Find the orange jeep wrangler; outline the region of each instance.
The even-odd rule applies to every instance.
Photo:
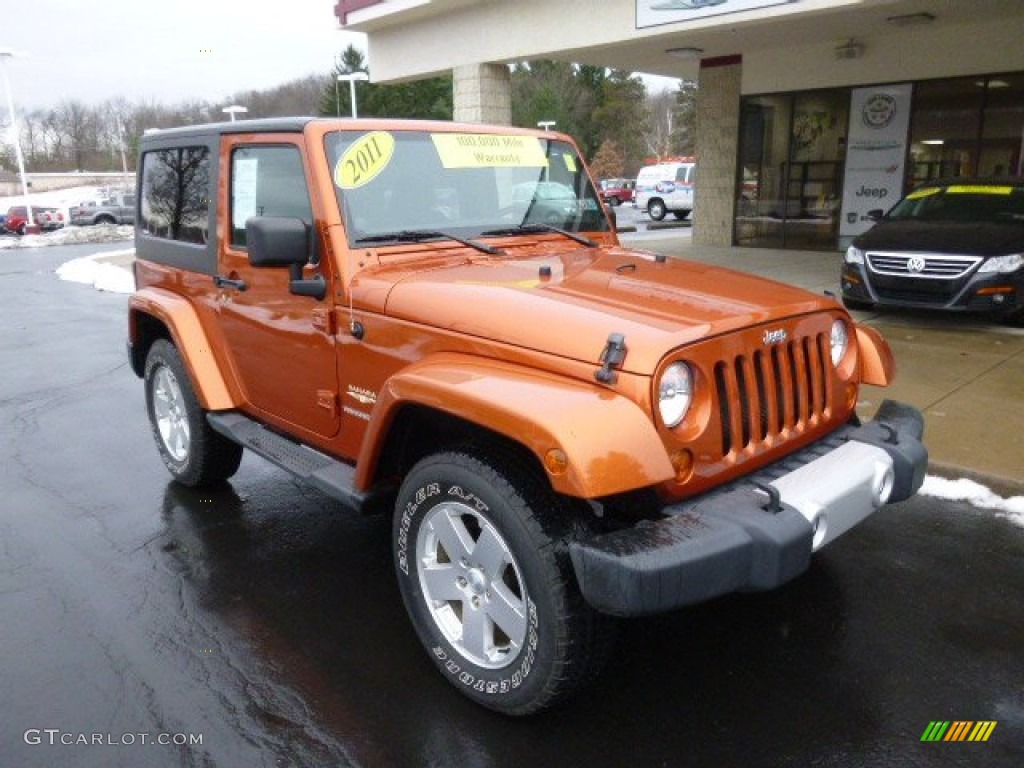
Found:
[[[152,132],[142,140],[138,179],[136,291],[130,301],[129,354],[134,372],[144,379],[146,405],[159,454],[175,479],[190,487],[218,483],[234,475],[247,448],[358,511],[391,510],[395,569],[407,611],[431,661],[459,691],[486,707],[519,716],[553,704],[596,673],[610,652],[614,618],[669,611],[732,592],[775,588],[807,570],[811,555],[882,506],[912,497],[922,483],[927,461],[919,412],[888,400],[867,424],[854,414],[860,384],[887,385],[895,371],[890,350],[876,331],[857,325],[834,299],[739,273],[622,247],[578,149],[568,136],[507,127],[402,121],[292,118],[216,124]]]

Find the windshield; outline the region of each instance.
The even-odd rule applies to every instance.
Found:
[[[594,189],[574,148],[567,142],[527,135],[412,131],[341,131],[328,134],[325,139],[338,199],[351,245],[369,242],[386,242],[392,234],[397,241],[418,230],[449,232],[467,239],[541,224],[568,232],[603,231],[609,228]]]
[[[1024,185],[1004,184],[966,184],[926,186],[912,192],[895,206],[885,218],[892,220],[949,221],[972,222],[1013,222],[1024,223]]]

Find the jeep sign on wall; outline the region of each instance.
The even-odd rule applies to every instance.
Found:
[[[638,29],[672,23],[682,22],[704,17],[744,11],[795,2],[798,0],[637,0],[636,9],[636,25]]]
[[[911,86],[907,84],[859,88],[852,91],[840,230],[840,245],[845,248],[849,240],[869,229],[872,223],[867,215],[869,211],[880,209],[886,211],[901,198],[911,100]]]

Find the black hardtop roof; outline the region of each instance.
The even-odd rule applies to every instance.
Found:
[[[318,118],[306,116],[304,117],[284,117],[199,124],[166,129],[154,129],[145,132],[142,140],[143,144],[169,139],[173,139],[237,133],[280,132],[301,132],[308,123]]]

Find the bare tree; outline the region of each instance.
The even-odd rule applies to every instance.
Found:
[[[647,148],[651,156],[656,159],[677,155],[691,155],[696,149],[696,83],[689,81],[680,81],[679,86],[674,90],[665,89],[648,97],[647,103],[648,113],[648,130],[645,134]]]

